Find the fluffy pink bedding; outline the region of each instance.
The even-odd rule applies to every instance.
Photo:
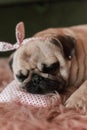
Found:
[[[0,130],[87,130],[87,112],[86,108],[85,111],[81,110],[75,111],[77,110],[72,110],[66,109],[61,101],[61,99],[59,95],[55,95],[56,102],[55,104],[53,99],[54,97],[53,95],[51,99],[50,104],[48,107],[33,107],[33,106],[26,103],[25,105],[23,102],[16,102],[14,99],[12,102],[6,103],[4,102],[0,103]],[[5,86],[12,81],[12,74],[7,63],[8,63],[8,60],[6,59],[1,59],[0,62],[0,90],[2,94],[2,90],[6,87]],[[65,96],[62,96],[61,94],[62,99],[64,100],[68,97],[69,93],[75,91],[73,90],[68,90],[70,91],[66,92]]]

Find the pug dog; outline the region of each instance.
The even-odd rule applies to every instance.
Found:
[[[17,35],[17,42],[21,43],[26,42],[26,44],[24,44],[16,50],[14,54],[13,53],[12,64],[12,68],[14,75],[15,78],[26,91],[33,94],[42,94],[53,93],[56,91],[60,93],[64,92],[67,87],[72,87],[70,86],[76,87],[77,90],[71,95],[65,103],[66,107],[71,108],[80,108],[84,107],[85,103],[87,100],[87,59],[86,61],[87,55],[87,25],[76,26],[63,28],[51,28],[47,29],[35,34],[34,36],[29,39],[24,39],[24,25],[19,26],[19,23],[16,27],[16,32],[18,30],[20,35]]]

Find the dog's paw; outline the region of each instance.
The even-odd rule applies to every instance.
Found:
[[[73,94],[69,97],[65,103],[66,108],[70,108],[73,109],[71,108],[80,109],[81,110],[86,108],[86,100],[84,94],[82,98],[82,95],[74,93],[75,94]]]
[[[82,110],[87,110],[87,79],[75,92],[71,95],[65,103],[65,106],[68,108],[74,108]]]

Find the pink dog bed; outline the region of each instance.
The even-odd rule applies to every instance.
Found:
[[[0,94],[0,130],[40,130],[87,130],[87,111],[79,111],[66,109],[63,105],[60,98],[59,94],[49,95],[33,95],[26,92],[19,87],[16,81],[12,81]]]

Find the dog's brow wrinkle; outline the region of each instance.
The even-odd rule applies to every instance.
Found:
[[[53,38],[49,41],[58,47],[61,47],[60,43],[57,39]]]

